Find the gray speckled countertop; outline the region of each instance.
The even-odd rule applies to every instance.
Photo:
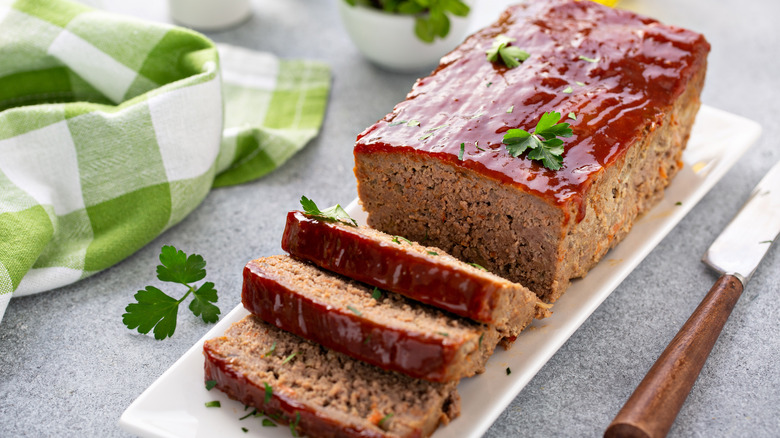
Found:
[[[250,258],[279,253],[285,211],[296,208],[302,193],[324,204],[347,203],[356,196],[351,146],[356,135],[402,100],[418,75],[387,73],[366,62],[352,45],[340,23],[335,0],[255,0],[253,18],[232,30],[208,34],[215,40],[292,57],[322,59],[333,67],[333,87],[322,132],[300,154],[269,176],[253,183],[212,191],[201,206],[184,221],[129,258],[110,269],[78,283],[54,291],[11,300],[0,327],[0,437],[35,436],[127,436],[116,424],[123,410],[212,326],[181,315],[174,338],[161,342],[131,332],[121,323],[121,315],[135,292],[152,280],[160,246],[167,243],[203,255],[208,262],[209,279],[217,284],[224,312],[240,302],[241,269]],[[759,122],[765,130],[760,140],[643,261],[536,375],[487,432],[487,437],[542,436],[600,436],[641,378],[717,278],[698,259],[742,204],[756,183],[780,156],[778,73],[780,69],[780,33],[775,22],[780,15],[780,1],[624,0],[620,6],[704,33],[712,45],[703,103]],[[669,436],[779,436],[780,428],[780,252],[776,245],[765,259],[741,297]],[[97,7],[161,21],[169,21],[163,0],[90,0]],[[475,13],[489,22],[507,0],[482,0]]]

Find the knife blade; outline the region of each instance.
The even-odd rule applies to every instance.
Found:
[[[627,437],[639,437],[658,438],[666,436],[700,372],[725,323],[748,281],[772,245],[780,235],[780,162],[777,162],[754,189],[746,203],[704,254],[702,261],[721,274],[719,278],[691,316],[656,361],[645,377],[605,431],[604,438]]]

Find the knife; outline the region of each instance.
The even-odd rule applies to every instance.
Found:
[[[639,437],[656,438],[666,436],[695,381],[726,321],[748,281],[773,242],[780,236],[780,162],[778,162],[758,184],[744,206],[704,254],[702,261],[721,274],[719,278],[693,313],[651,368],[645,377],[605,431],[604,438],[627,437]]]

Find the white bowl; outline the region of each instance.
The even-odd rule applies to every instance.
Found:
[[[433,43],[427,43],[418,39],[414,32],[415,18],[410,15],[391,14],[363,6],[350,6],[343,0],[337,0],[342,21],[352,41],[366,58],[385,69],[401,72],[412,72],[435,67],[441,57],[459,45],[466,35],[470,14],[466,17],[449,16],[451,24],[449,34],[443,39],[437,37]],[[473,1],[465,1],[471,6]]]
[[[216,31],[226,29],[239,24],[247,19],[251,14],[250,0],[169,0],[169,12],[172,19],[179,24],[202,31]]]

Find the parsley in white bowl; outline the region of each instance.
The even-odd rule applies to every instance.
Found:
[[[361,53],[372,62],[388,70],[404,72],[412,72],[434,67],[440,58],[462,42],[467,32],[471,0],[339,0],[340,15],[348,34]]]

